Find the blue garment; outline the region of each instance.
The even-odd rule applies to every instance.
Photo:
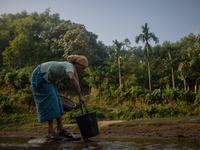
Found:
[[[40,65],[33,71],[31,79],[31,86],[34,99],[36,103],[37,110],[37,114],[38,122],[40,123],[51,120],[56,118],[60,118],[63,113],[63,107],[60,96],[59,95],[56,86],[55,82],[48,82],[43,78],[44,74],[40,72]]]

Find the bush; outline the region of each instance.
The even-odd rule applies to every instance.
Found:
[[[162,105],[162,104],[140,105],[139,107],[135,107],[133,103],[129,102],[127,102],[124,106],[120,105],[117,106],[114,115],[116,118],[114,119],[126,120],[130,120],[142,118],[141,119],[151,118],[155,118],[172,117],[187,116],[198,115],[200,112],[200,107],[196,107],[196,109],[195,110],[192,104],[188,105],[187,102],[188,101],[177,101],[177,104],[174,103],[170,104],[166,104]]]
[[[82,114],[81,110],[81,106],[79,103],[76,108],[73,110],[69,112],[68,111],[66,115],[64,115],[63,120],[64,123],[74,123],[76,122],[74,118],[74,116],[80,115]],[[86,106],[89,113],[90,112],[96,110],[96,114],[97,118],[98,121],[106,119],[105,118],[105,116],[106,108],[102,108],[98,107],[95,105],[88,105]],[[83,114],[87,113],[86,112],[84,106],[83,107]]]
[[[65,90],[66,92],[66,90],[70,91],[74,89],[73,88],[69,79],[70,78],[65,78],[61,80],[57,80],[56,83],[58,90],[61,91]],[[84,75],[88,75],[84,72],[83,72],[78,75],[79,77],[79,84],[81,88],[82,93],[88,93],[89,89],[89,85],[84,79]]]
[[[6,113],[10,112],[12,109],[12,107],[8,99],[3,99],[5,100],[1,101],[0,109],[0,113],[4,113],[2,112]]]
[[[197,94],[194,92],[184,92],[185,100],[190,103],[193,104],[195,101]]]
[[[200,92],[199,90],[195,98],[194,105],[200,105]]]
[[[19,105],[34,106],[35,106],[35,104],[32,93],[31,89],[31,85],[26,84],[26,88],[21,89],[16,92],[16,94],[14,94],[10,97],[10,101]]]
[[[143,102],[145,102],[146,93],[147,95],[149,92],[149,90],[145,89],[143,89],[139,86],[134,86],[129,89],[130,93],[132,96],[130,97],[135,97],[139,99]]]
[[[155,116],[158,112],[159,114],[159,110],[157,105],[156,104],[152,104],[152,105],[144,107],[144,113],[143,117],[146,118],[155,118]]]
[[[19,69],[17,72],[17,76],[15,82],[15,86],[21,88],[25,88],[27,84],[30,85],[31,83],[31,76],[33,71],[33,67],[24,67],[26,68]]]
[[[69,80],[70,79],[64,79],[60,80],[57,80],[56,83],[58,90],[73,90],[73,88]]]
[[[12,71],[7,73],[4,79],[6,84],[9,85],[15,86],[15,81],[17,77],[17,71],[15,70]]]
[[[9,71],[8,69],[3,69],[2,71],[1,69],[0,76],[0,84],[5,84],[5,80],[4,79],[6,75]]]
[[[25,67],[23,68],[18,70],[14,70],[10,71],[2,70],[0,76],[0,83],[6,83],[7,85],[11,85],[15,87],[21,88],[25,88],[27,84],[31,85],[31,76],[34,69],[33,67]],[[4,80],[3,78],[4,76]]]
[[[136,109],[133,103],[129,102],[126,102],[126,104],[124,106],[119,104],[116,108],[116,112],[115,110],[114,114],[116,117],[116,119],[123,120],[131,120],[136,119],[139,115],[137,114],[139,114]]]
[[[4,101],[9,101],[9,97],[7,96],[1,96],[0,94],[0,106],[3,102]]]

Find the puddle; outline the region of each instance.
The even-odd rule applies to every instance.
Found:
[[[57,143],[36,144],[32,143],[27,143],[27,142],[32,139],[28,138],[10,137],[9,137],[0,137],[0,149],[7,150],[48,150],[54,149],[65,150],[116,150],[120,149],[124,150],[128,150],[132,149],[137,150],[158,150],[162,149],[167,150],[196,150],[200,149],[200,140],[190,139],[179,140],[177,139],[157,139],[127,138],[92,138],[91,141],[86,142],[82,141],[63,142]]]

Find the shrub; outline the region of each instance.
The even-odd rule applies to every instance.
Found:
[[[5,84],[5,80],[4,79],[6,75],[9,71],[8,69],[3,69],[2,71],[1,69],[0,76],[0,84]]]
[[[143,102],[145,102],[146,93],[147,95],[149,92],[149,90],[145,89],[143,89],[139,86],[134,86],[130,88],[129,91],[131,95],[131,97],[135,97],[139,99]]]
[[[61,80],[57,80],[56,83],[58,90],[67,90],[65,89],[69,90],[73,90],[73,88],[69,80],[70,79],[63,79]]]
[[[66,113],[68,114],[64,115],[63,120],[64,123],[74,123],[76,122],[74,118],[74,116],[80,115],[82,114],[81,109],[81,105],[78,104],[76,108],[73,110],[69,112]],[[101,108],[94,105],[88,105],[86,106],[89,113],[90,112],[96,110],[97,110],[96,112],[97,120],[101,120],[105,119],[105,116],[106,108]],[[83,109],[83,113],[85,114],[86,112],[84,106]]]
[[[195,98],[194,105],[200,105],[200,92],[199,90]]]
[[[196,98],[196,95],[198,95],[194,92],[184,92],[185,98],[186,101],[190,103],[194,103]],[[181,95],[183,94],[178,94]]]
[[[7,96],[1,96],[0,94],[0,106],[3,102],[4,101],[8,101],[9,99],[9,97]]]
[[[17,71],[15,70],[12,71],[7,73],[4,79],[6,84],[9,85],[15,86],[13,85],[15,85],[15,81],[17,76]]]
[[[5,112],[6,113],[10,112],[11,109],[12,111],[12,107],[8,99],[4,99],[1,103],[0,107],[0,111],[1,113]]]
[[[27,84],[30,85],[31,83],[31,76],[33,71],[33,67],[25,67],[23,68],[18,70],[17,72],[17,76],[15,82],[15,86],[21,88],[25,88]]]
[[[14,95],[15,97],[15,99],[17,99],[19,104],[21,105],[25,105],[24,104],[28,106],[35,106],[35,102],[34,102],[32,93],[31,88],[31,86],[27,84],[26,87],[27,88],[21,89],[17,92],[18,93]]]
[[[114,112],[114,116],[116,116],[116,119],[125,120],[131,120],[136,118],[140,115],[136,114],[138,113],[133,103],[129,102],[126,102],[126,104],[124,106],[119,104],[116,108],[116,111]]]

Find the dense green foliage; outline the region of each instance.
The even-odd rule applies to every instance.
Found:
[[[130,120],[140,118],[169,117],[174,116],[199,115],[200,111],[200,94],[199,90],[200,68],[200,34],[196,36],[192,34],[182,38],[178,42],[174,43],[166,41],[160,45],[152,47],[146,42],[144,48],[140,47],[131,47],[129,39],[120,42],[116,40],[113,41],[113,45],[109,46],[104,45],[102,41],[97,41],[98,36],[91,32],[87,31],[85,26],[83,25],[59,19],[59,14],[50,14],[50,10],[46,9],[43,13],[39,14],[36,12],[29,14],[25,11],[15,14],[2,14],[0,17],[0,83],[1,87],[0,94],[0,123],[8,123],[6,117],[10,116],[13,123],[20,118],[19,113],[28,112],[35,115],[35,103],[32,96],[30,81],[31,75],[35,67],[43,62],[52,60],[59,61],[66,61],[67,56],[73,54],[84,55],[88,58],[89,66],[83,73],[79,74],[80,86],[84,94],[90,110],[98,109],[97,114],[99,120],[108,119],[121,119]],[[59,92],[64,95],[73,99],[77,99],[72,87],[66,78],[56,82]],[[80,114],[80,109],[78,108],[66,115],[68,122],[73,122],[73,115]],[[106,106],[113,107],[114,112],[110,112],[104,108]],[[148,33],[153,35],[152,39],[158,41],[157,37],[152,33]],[[151,89],[149,90],[149,79],[151,79]],[[22,120],[28,119],[25,116],[21,115]],[[109,116],[104,116],[106,111]],[[148,29],[146,23],[144,28]],[[149,70],[152,74],[147,74]]]

